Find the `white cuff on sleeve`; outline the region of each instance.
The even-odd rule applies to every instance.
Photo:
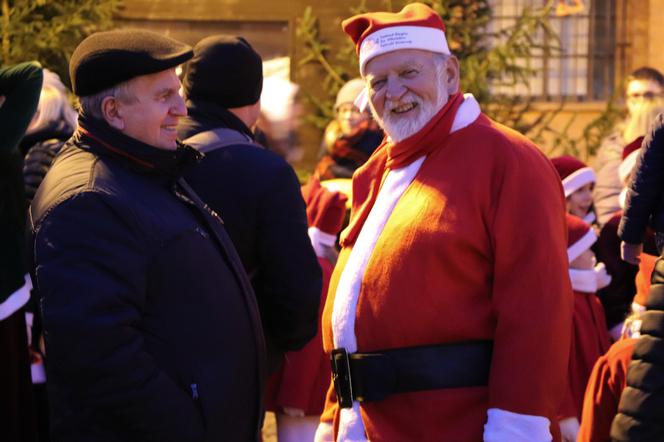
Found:
[[[500,409],[492,408],[487,411],[488,418],[484,428],[484,442],[548,442],[552,441],[552,436],[550,430],[550,421],[546,417],[521,414],[515,413]]]
[[[0,303],[0,321],[6,319],[22,307],[28,302],[32,285],[30,277],[27,273],[24,278],[25,282],[23,286],[11,294],[4,302]]]
[[[333,247],[336,243],[337,238],[336,235],[329,234],[322,231],[316,227],[311,227],[307,230],[313,247],[315,252],[318,257],[324,257],[324,250],[327,246],[327,248]]]

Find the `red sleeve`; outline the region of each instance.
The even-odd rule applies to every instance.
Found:
[[[610,440],[610,429],[612,421],[617,411],[619,396],[617,398],[610,386],[611,378],[611,372],[605,355],[596,362],[590,377],[585,394],[582,414],[581,427],[578,436],[577,442],[606,441]]]
[[[612,422],[617,412],[619,400],[625,385],[627,367],[630,361],[636,339],[626,339],[615,342],[606,355],[602,356],[595,364],[588,382],[585,394],[583,406],[581,426],[578,436],[577,442],[604,442],[610,440],[610,431]]]
[[[492,304],[496,318],[494,348],[490,377],[490,407],[522,414],[541,416],[553,419],[557,416],[566,386],[572,327],[573,295],[569,281],[567,253],[567,233],[564,196],[559,178],[550,162],[533,145],[515,137],[513,149],[504,149],[501,169],[496,172],[493,202],[494,212],[490,233],[493,246],[494,260]]]

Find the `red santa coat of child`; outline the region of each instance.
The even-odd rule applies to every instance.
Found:
[[[570,278],[574,292],[574,308],[572,340],[569,365],[568,393],[561,413],[563,418],[574,417],[580,420],[587,381],[595,363],[609,349],[610,343],[603,307],[596,294],[597,289],[607,285],[611,279],[607,274],[603,264],[599,264],[593,269],[580,270],[575,268],[569,268]],[[570,264],[596,242],[597,236],[592,228],[578,217],[568,214],[567,218],[568,226],[568,257]]]
[[[323,410],[327,389],[331,380],[330,358],[323,352],[320,322],[318,332],[314,338],[299,351],[287,353],[282,369],[269,379],[266,395],[266,405],[268,410],[277,411],[287,407],[304,411],[305,416],[320,415]],[[337,234],[341,229],[346,213],[347,197],[339,192],[331,192],[322,187],[317,178],[313,178],[301,189],[305,203],[311,240],[323,273],[323,282],[319,318],[325,303],[328,287],[334,264],[326,254],[323,246],[332,247],[336,244]]]
[[[326,352],[343,346],[349,353],[482,340],[494,341],[488,386],[442,389],[396,394],[375,402],[353,402],[352,408],[340,408],[330,389],[321,426],[334,422],[336,440],[407,441],[444,441],[465,442],[509,440],[513,442],[550,441],[549,424],[554,422],[564,389],[571,327],[572,299],[567,273],[565,210],[564,199],[558,175],[546,157],[528,139],[482,115],[474,97],[457,94],[417,133],[398,143],[384,143],[354,175],[351,223],[342,238],[343,248],[333,274],[323,317],[323,341]],[[381,13],[361,15],[343,23],[357,42],[368,26],[390,23],[393,18],[417,26],[419,16],[429,14],[437,29],[444,28],[437,14],[423,5],[411,4],[398,14]],[[418,41],[414,32],[398,44]],[[410,30],[386,28],[394,36]],[[375,38],[370,49],[381,48],[381,38]]]
[[[626,386],[626,374],[639,334],[640,322],[637,318],[633,323],[628,338],[620,339],[611,346],[607,353],[598,359],[589,378],[584,398],[581,426],[578,435],[577,442],[610,442],[610,431],[613,420],[617,412],[621,395]],[[657,257],[642,253],[636,280],[637,293],[634,298],[633,308],[634,314],[644,311],[650,289],[650,279]]]

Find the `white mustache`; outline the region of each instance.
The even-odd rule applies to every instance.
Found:
[[[407,93],[399,102],[387,102],[382,117],[386,119],[390,117],[390,113],[394,110],[402,106],[410,104],[414,104],[417,106],[422,106],[422,100],[418,97],[411,93]]]

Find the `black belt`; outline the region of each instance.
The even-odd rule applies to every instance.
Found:
[[[474,341],[469,342],[428,346],[401,348],[369,353],[356,353],[348,354],[344,348],[332,350],[331,357],[333,380],[338,402],[341,408],[351,408],[353,400],[361,401],[380,401],[392,394],[446,388],[487,386],[493,346],[493,341]]]

